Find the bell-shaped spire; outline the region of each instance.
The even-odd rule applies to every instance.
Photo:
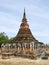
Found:
[[[24,10],[23,18],[26,18],[25,7]]]

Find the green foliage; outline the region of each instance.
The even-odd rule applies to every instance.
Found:
[[[9,39],[9,43],[10,42],[15,38],[13,37]]]
[[[1,48],[1,44],[4,43],[9,42],[9,39],[7,35],[3,32],[1,33],[0,34],[0,46]]]

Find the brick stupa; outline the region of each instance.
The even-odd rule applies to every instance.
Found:
[[[15,37],[12,41],[12,42],[17,43],[29,43],[37,41],[36,40],[32,34],[28,24],[27,22],[25,10],[24,8],[24,12],[22,22],[20,26],[20,28],[17,35]]]

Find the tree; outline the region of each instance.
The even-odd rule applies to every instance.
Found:
[[[4,43],[9,42],[9,39],[7,35],[3,32],[1,33],[0,34],[0,46],[1,48],[1,44]]]

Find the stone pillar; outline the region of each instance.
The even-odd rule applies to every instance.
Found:
[[[23,49],[24,51],[24,46]]]
[[[32,43],[30,43],[30,51],[32,51]]]
[[[25,44],[25,49],[26,47],[26,42]]]
[[[30,44],[30,50],[34,50],[34,45],[35,47],[34,42],[33,42],[31,43]]]
[[[18,46],[18,50],[19,52],[19,48]]]
[[[34,49],[34,41],[33,43],[33,51]]]

